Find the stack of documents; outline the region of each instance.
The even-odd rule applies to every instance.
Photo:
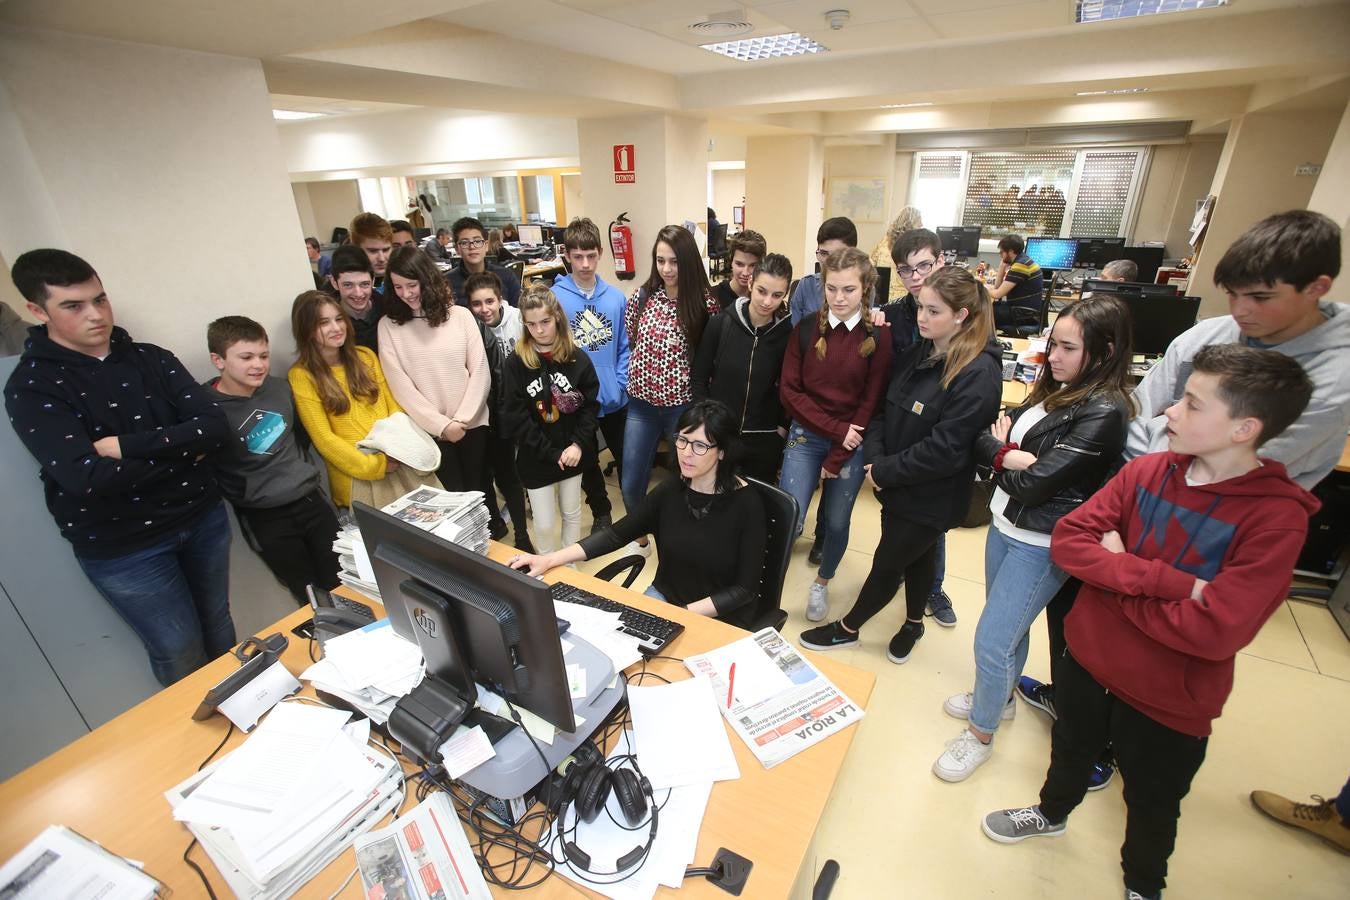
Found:
[[[341,698],[377,724],[385,724],[399,698],[411,691],[423,678],[424,662],[419,646],[397,635],[387,618],[323,642],[324,658],[310,666],[301,676],[316,688]]]
[[[775,629],[768,628],[705,654],[687,657],[684,664],[693,674],[708,676],[723,715],[765,768],[770,768],[861,720],[865,711],[841,692],[793,648]]]
[[[383,507],[382,511],[481,555],[486,555],[489,539],[489,516],[482,491],[452,492],[430,487],[419,487]],[[343,583],[369,596],[380,599],[375,576],[358,529],[354,523],[347,523],[339,531],[332,546],[340,561],[339,577]]]
[[[564,601],[554,600],[555,615],[569,623],[569,633],[581,638],[606,655],[611,660],[616,674],[642,659],[641,647],[637,639],[623,632],[619,613],[607,611]]]
[[[165,793],[176,820],[183,822],[199,841],[237,897],[274,898],[290,896],[367,831],[403,802],[402,771],[393,758],[368,747],[369,722],[348,722],[350,713],[296,702],[283,702],[273,709],[242,746]]]
[[[369,833],[356,841],[356,855],[366,897],[403,898],[410,900],[444,900],[448,898],[469,898],[473,900],[489,900],[491,893],[471,851],[462,826],[446,794],[438,792],[385,828]]]
[[[0,868],[0,898],[7,900],[43,900],[54,896],[73,900],[150,900],[160,894],[161,884],[136,865],[63,826],[51,825]]]

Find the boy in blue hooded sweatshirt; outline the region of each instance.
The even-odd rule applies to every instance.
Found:
[[[617,287],[606,283],[597,275],[603,253],[600,230],[588,217],[571,220],[564,233],[565,256],[572,273],[555,278],[553,290],[568,319],[576,342],[590,358],[600,382],[598,428],[617,465],[622,461],[624,429],[626,421],[629,343],[623,324],[627,298]],[[582,488],[593,518],[592,531],[612,524],[612,506],[596,453],[582,472]]]

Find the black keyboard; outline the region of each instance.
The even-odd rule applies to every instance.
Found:
[[[553,599],[619,614],[622,632],[638,639],[640,651],[647,657],[657,655],[684,630],[684,626],[674,621],[654,615],[572,585],[560,582],[551,585],[550,589]]]

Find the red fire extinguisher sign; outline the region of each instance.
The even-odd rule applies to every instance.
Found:
[[[634,152],[634,145],[613,145],[614,179],[616,184],[634,184],[636,180]]]

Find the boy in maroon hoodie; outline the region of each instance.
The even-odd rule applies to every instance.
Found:
[[[1235,657],[1285,599],[1316,500],[1290,479],[1282,463],[1257,457],[1257,449],[1298,419],[1312,394],[1312,383],[1295,360],[1276,352],[1229,343],[1199,350],[1182,400],[1167,409],[1169,450],[1135,458],[1085,504],[1061,519],[1052,536],[1053,562],[1085,583],[1066,622],[1067,651],[1056,666],[1058,717],[1052,730],[1052,758],[1038,806],[992,812],[982,822],[986,836],[1003,843],[1064,833],[1068,814],[1082,801],[1101,747],[1112,744],[1123,776],[1127,819],[1122,859],[1126,900],[1161,897],[1182,801],[1204,757],[1211,728],[1232,688]]]

